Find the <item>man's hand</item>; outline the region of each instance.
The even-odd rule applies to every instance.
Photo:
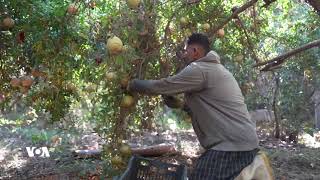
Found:
[[[184,101],[181,100],[173,96],[167,95],[162,95],[164,102],[168,107],[173,108],[183,108],[184,104]]]
[[[136,92],[146,94],[151,94],[149,89],[150,87],[150,83],[146,80],[132,79],[134,80],[129,81],[128,86],[127,84],[126,90],[129,92]]]

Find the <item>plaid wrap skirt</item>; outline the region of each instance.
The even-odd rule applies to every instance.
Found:
[[[252,163],[259,149],[257,149],[250,151],[238,151],[236,152],[218,151],[210,149],[204,153],[200,156],[194,169],[191,175],[190,180],[232,180],[238,176],[243,169],[247,166]]]

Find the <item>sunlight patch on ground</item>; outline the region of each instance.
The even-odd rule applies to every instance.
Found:
[[[300,143],[304,144],[306,147],[313,148],[320,148],[320,131],[316,133],[315,132],[313,136],[311,136],[311,135],[307,133],[303,133],[303,134],[299,136],[299,139]]]

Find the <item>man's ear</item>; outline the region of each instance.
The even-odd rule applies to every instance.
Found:
[[[194,48],[193,51],[194,49],[194,56],[197,58],[199,58],[200,54],[200,52],[198,48]]]

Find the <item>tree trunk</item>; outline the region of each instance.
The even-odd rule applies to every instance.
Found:
[[[315,111],[315,128],[316,128],[320,129],[320,91],[318,90],[316,90],[313,95],[312,98],[312,102],[313,100],[315,107],[314,105]]]
[[[280,138],[280,120],[278,111],[277,106],[277,97],[279,93],[279,75],[278,77],[277,73],[274,73],[276,85],[273,98],[273,102],[272,105],[275,117],[275,138]]]
[[[153,126],[154,118],[153,111],[155,107],[154,105],[151,105],[147,102],[145,102],[144,106],[143,110],[144,108],[144,113],[142,115],[141,124],[141,128],[144,129],[153,130],[156,128]],[[151,97],[146,97],[145,99],[148,101],[152,100],[151,99]]]
[[[319,102],[318,102],[315,107],[315,128],[320,129],[320,109]]]

